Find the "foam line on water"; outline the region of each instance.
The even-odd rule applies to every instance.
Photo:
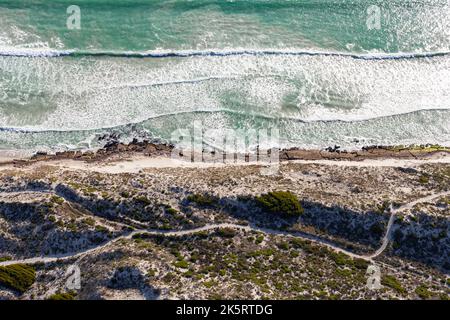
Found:
[[[405,59],[428,58],[450,55],[450,51],[424,52],[410,52],[388,53],[377,52],[371,53],[331,52],[326,51],[278,49],[222,49],[200,50],[164,50],[138,51],[98,51],[39,49],[15,48],[0,48],[0,56],[25,57],[63,57],[67,56],[78,57],[86,56],[101,57],[147,58],[177,58],[203,56],[216,56],[218,57],[248,55],[257,56],[282,55],[299,56],[303,55],[308,56],[326,56],[347,57],[356,59],[371,60],[392,60]]]
[[[331,120],[303,120],[298,118],[288,117],[275,117],[268,115],[252,113],[253,114],[244,114],[234,110],[225,109],[215,110],[206,110],[185,111],[161,114],[147,118],[143,120],[115,126],[95,128],[85,129],[72,129],[68,130],[58,129],[53,129],[22,127],[0,127],[0,132],[27,133],[59,133],[82,132],[89,132],[122,128],[124,127],[140,125],[151,120],[159,119],[161,118],[186,114],[194,114],[209,113],[213,114],[217,113],[238,114],[248,117],[254,117],[267,120],[280,121],[293,121],[301,123],[345,123],[349,124],[354,123],[363,123],[367,121],[373,121],[379,119],[384,119],[407,115],[430,112],[435,112],[450,111],[450,109],[444,109],[424,109],[403,113],[358,120],[343,120],[339,119]]]

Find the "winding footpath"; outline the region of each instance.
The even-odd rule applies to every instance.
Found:
[[[396,214],[404,210],[412,209],[416,204],[427,202],[437,198],[444,197],[450,195],[450,191],[442,192],[441,193],[435,194],[422,198],[416,200],[412,202],[406,204],[395,209],[392,208],[392,205],[390,206],[391,214],[380,248],[376,250],[373,254],[365,256],[371,260],[378,256],[385,250],[391,239],[392,230],[395,220]]]
[[[370,261],[379,256],[386,248],[390,240],[396,214],[404,210],[413,208],[416,204],[430,201],[437,198],[450,195],[450,191],[446,191],[418,199],[395,209],[391,208],[391,214],[381,246],[373,254],[363,255],[357,254],[342,248],[330,241],[314,235],[302,232],[290,232],[265,228],[259,227],[255,225],[240,225],[231,223],[209,224],[202,227],[187,230],[173,231],[158,230],[138,229],[124,234],[98,246],[94,247],[75,253],[70,253],[58,255],[36,257],[32,258],[0,262],[0,266],[6,266],[16,264],[25,264],[48,263],[81,258],[99,251],[123,239],[129,239],[138,234],[174,237],[178,237],[195,234],[200,232],[213,230],[221,228],[231,228],[236,230],[253,231],[273,235],[279,235],[304,239],[318,244],[323,245],[336,252],[343,253],[353,258],[357,258]]]

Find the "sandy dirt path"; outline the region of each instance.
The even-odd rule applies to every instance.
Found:
[[[148,157],[136,155],[129,158],[115,161],[108,161],[88,162],[70,159],[42,161],[30,164],[22,167],[18,167],[11,163],[0,165],[0,170],[16,170],[31,171],[41,166],[53,166],[69,170],[80,170],[93,172],[114,174],[125,173],[138,173],[145,169],[164,168],[216,168],[232,166],[239,166],[264,165],[264,163],[250,162],[223,163],[219,162],[188,162],[177,159],[165,157]],[[400,159],[396,158],[355,160],[293,160],[280,162],[280,164],[290,163],[303,164],[314,164],[330,166],[355,167],[414,167],[426,164],[440,163],[445,164],[450,164],[450,154],[443,153],[426,159]]]

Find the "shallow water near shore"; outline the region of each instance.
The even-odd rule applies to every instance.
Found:
[[[86,0],[78,2],[81,12],[81,30],[68,30],[66,25],[68,1],[0,1],[0,150],[42,150],[49,151],[100,147],[106,142],[98,137],[113,135],[126,142],[134,138],[151,139],[172,142],[174,130],[191,129],[194,122],[201,122],[204,130],[215,129],[218,134],[233,130],[244,137],[252,130],[279,129],[281,148],[295,147],[317,149],[333,145],[351,149],[373,144],[398,145],[434,143],[450,146],[450,3],[439,0],[409,2],[401,1],[323,1],[309,0],[287,1],[216,1],[212,0],[184,1],[116,1]],[[381,29],[369,30],[367,26],[368,8],[375,3],[381,11]],[[214,146],[215,140],[204,143]]]

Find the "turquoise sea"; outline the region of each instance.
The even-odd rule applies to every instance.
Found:
[[[104,141],[97,138],[112,133],[125,141],[137,137],[170,141],[174,129],[191,128],[194,121],[201,121],[204,128],[245,130],[279,128],[282,147],[322,148],[336,144],[348,149],[375,144],[408,144],[437,143],[450,146],[450,0],[167,0],[0,0],[0,150],[42,150],[49,151],[99,147]],[[73,29],[73,11],[67,9],[73,5],[79,8],[79,29]]]

